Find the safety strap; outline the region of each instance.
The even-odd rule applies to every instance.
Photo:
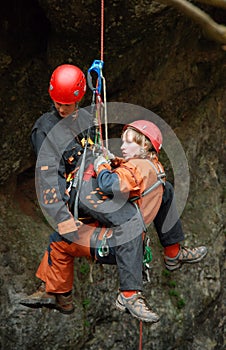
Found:
[[[139,205],[136,203],[135,202],[151,192],[162,184],[163,185],[165,185],[163,178],[167,177],[166,176],[164,172],[162,167],[160,167],[160,164],[158,164],[160,171],[159,173],[158,171],[153,163],[148,159],[146,159],[153,168],[155,171],[157,175],[157,179],[158,179],[155,183],[144,191],[138,196],[137,196],[130,198],[130,202],[134,203],[135,206],[140,216],[141,220],[143,224],[143,228],[145,233],[147,232],[147,228],[144,221],[143,216],[140,209]]]
[[[87,137],[85,142],[84,151],[82,155],[82,161],[79,169],[75,177],[74,178],[72,185],[72,187],[76,187],[77,189],[74,204],[74,217],[77,221],[79,219],[78,216],[78,205],[80,192],[83,180],[83,178],[85,167],[86,156],[88,144],[89,136],[89,128],[88,130]]]
[[[165,185],[165,181],[164,183],[163,178],[165,178],[165,174],[160,174],[162,175],[158,175],[158,179],[154,184],[144,191],[142,192],[140,196],[136,196],[131,198],[130,201],[133,202],[140,199],[151,192],[155,189],[160,185]]]
[[[162,166],[161,168],[159,163],[158,165],[160,170],[160,172],[158,172],[158,171],[153,163],[148,159],[146,159],[153,168],[155,171],[157,175],[157,181],[152,185],[144,191],[138,196],[133,197],[129,200],[132,202],[133,202],[140,199],[151,192],[155,189],[160,185],[165,185],[165,181],[163,179],[167,178],[166,177],[165,171],[164,173]]]

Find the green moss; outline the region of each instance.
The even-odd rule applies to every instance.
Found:
[[[83,308],[88,308],[88,307],[90,304],[90,299],[84,299],[82,302]]]

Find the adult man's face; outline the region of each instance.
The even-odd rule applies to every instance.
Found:
[[[62,118],[65,118],[70,115],[73,114],[73,113],[76,109],[76,103],[70,104],[62,104],[55,102],[54,103],[55,107],[57,110],[59,114]]]

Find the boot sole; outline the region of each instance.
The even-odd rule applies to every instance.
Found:
[[[54,306],[56,305],[56,301],[55,303],[52,299],[48,299],[44,300],[36,300],[20,301],[20,304],[25,306],[32,307],[50,306]]]

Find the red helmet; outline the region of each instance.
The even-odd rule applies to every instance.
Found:
[[[72,104],[80,101],[83,97],[85,93],[86,89],[86,80],[84,75],[82,71],[77,67],[73,65],[68,64],[64,64],[57,67],[53,72],[50,80],[49,89],[49,93],[52,100],[58,103],[63,104]]]
[[[138,120],[124,126],[123,131],[124,131],[129,127],[131,127],[140,132],[148,138],[151,142],[157,153],[159,153],[160,150],[162,146],[162,140],[163,142],[162,134],[158,127],[153,123],[149,121],[145,120]]]

